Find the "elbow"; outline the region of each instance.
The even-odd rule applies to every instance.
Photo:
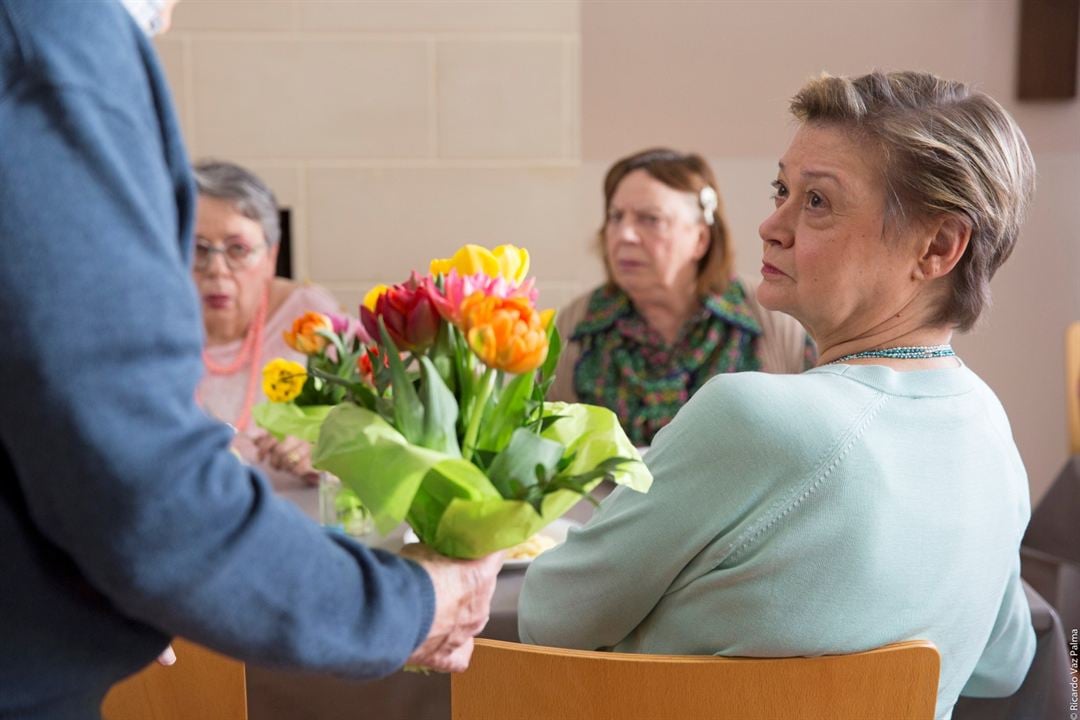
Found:
[[[999,691],[998,697],[1006,697],[1015,694],[1021,687],[1025,681],[1033,663],[1036,648],[1033,642],[1029,647],[1022,661],[1018,662],[1014,667],[1012,672],[1006,675],[999,683],[998,691]]]
[[[972,678],[965,689],[961,694],[968,697],[985,698],[999,698],[1008,697],[1016,693],[1022,685],[1027,674],[1025,668],[1024,672],[1013,673],[1008,675],[1004,674],[994,677]]]
[[[595,650],[599,645],[593,643],[595,630],[590,630],[587,624],[567,622],[567,613],[553,608],[544,608],[526,606],[524,594],[519,605],[518,634],[520,642],[525,644],[585,650]]]
[[[1017,654],[1015,662],[1000,664],[991,671],[981,672],[977,671],[969,680],[961,694],[965,696],[984,698],[997,698],[1008,697],[1016,693],[1024,683],[1034,660],[1036,644],[1033,632],[1022,653]]]
[[[544,614],[535,612],[526,601],[524,593],[519,600],[518,623],[517,632],[521,643],[535,645],[551,645],[549,629],[542,620]]]
[[[565,623],[566,615],[555,611],[545,603],[537,601],[524,591],[519,600],[518,623],[518,635],[521,643],[554,647],[578,647],[573,642],[566,642],[576,633]]]

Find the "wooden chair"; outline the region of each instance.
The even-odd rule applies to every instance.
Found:
[[[178,660],[174,665],[166,667],[154,662],[138,673],[113,686],[102,704],[102,720],[246,720],[248,716],[244,664],[177,637],[172,643]]]
[[[1080,454],[1080,322],[1074,322],[1067,328],[1065,340],[1066,370],[1066,390],[1068,421],[1069,447],[1070,456]]]
[[[914,640],[856,654],[801,658],[751,659],[698,656],[654,655],[580,651],[478,639],[469,670],[451,677],[452,720],[654,720],[672,718],[690,720],[707,718],[738,720],[933,720],[939,675],[939,653],[929,641]]]

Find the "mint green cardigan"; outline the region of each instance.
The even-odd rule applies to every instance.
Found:
[[[942,655],[937,718],[948,718],[959,694],[988,697],[1010,695],[1020,686],[1035,652],[1035,638],[1019,575],[1018,547],[1030,513],[1026,475],[1004,411],[993,392],[968,368],[899,372],[880,366],[835,365],[792,375],[745,373],[718,376],[704,386],[657,437],[646,459],[656,481],[647,495],[619,488],[603,503],[589,524],[534,562],[526,576],[518,610],[521,640],[544,645],[632,652],[771,657],[856,652],[907,639],[929,639]]]

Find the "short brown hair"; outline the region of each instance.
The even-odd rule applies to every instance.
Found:
[[[619,160],[608,170],[604,183],[604,220],[597,235],[603,256],[608,282],[613,284],[613,277],[605,251],[604,236],[609,208],[617,187],[629,173],[642,169],[652,178],[678,191],[691,193],[698,197],[703,188],[710,187],[718,194],[713,224],[709,225],[710,244],[704,256],[698,261],[697,276],[697,288],[700,295],[719,294],[726,290],[732,270],[733,256],[730,237],[715,177],[705,158],[693,153],[685,154],[665,148],[654,148],[632,154]]]
[[[971,225],[970,244],[952,273],[951,293],[933,321],[950,324],[962,331],[970,329],[990,302],[989,280],[1013,250],[1035,183],[1034,161],[1025,138],[1015,121],[994,99],[960,82],[948,81],[924,72],[876,72],[853,78],[823,75],[807,83],[790,102],[791,113],[803,123],[837,125],[873,142],[883,151],[888,213],[902,226],[909,219],[926,219],[945,214],[955,215]]]

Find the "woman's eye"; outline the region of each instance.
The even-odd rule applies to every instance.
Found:
[[[622,220],[623,214],[619,211],[613,210],[609,210],[607,214],[607,221],[609,224],[616,225]]]
[[[228,256],[234,259],[239,260],[245,259],[251,253],[251,248],[244,244],[237,243],[228,245],[226,249]]]
[[[660,222],[659,216],[651,214],[643,214],[639,216],[642,224],[648,227],[656,227]]]
[[[771,196],[773,200],[787,198],[787,188],[783,183],[777,180],[772,182],[771,185],[773,192]]]
[[[824,198],[816,192],[810,191],[807,196],[807,204],[809,208],[816,209],[822,208],[826,205]]]

